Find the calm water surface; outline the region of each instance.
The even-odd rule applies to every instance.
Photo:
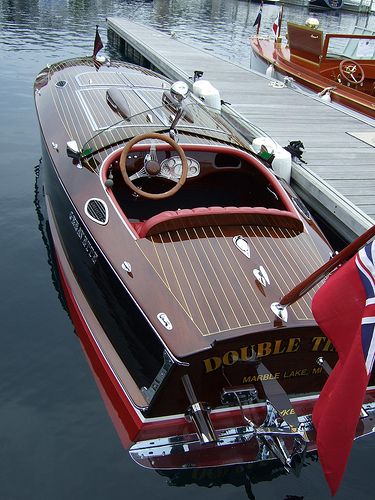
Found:
[[[34,201],[35,169],[41,155],[39,132],[33,105],[32,85],[37,72],[50,62],[92,52],[94,30],[97,23],[101,26],[102,38],[106,42],[106,17],[118,15],[151,25],[166,32],[175,31],[178,35],[207,50],[245,65],[249,62],[248,37],[254,33],[253,25],[259,6],[255,3],[233,0],[157,0],[153,2],[101,0],[0,0],[0,127],[1,175],[0,190],[1,284],[0,416],[0,500],[27,499],[70,499],[171,498],[221,499],[246,498],[288,500],[330,498],[318,463],[311,459],[299,478],[283,474],[281,468],[245,470],[238,468],[187,475],[181,474],[168,478],[135,465],[122,446],[100,396],[81,347],[52,282],[50,268],[38,224]],[[336,499],[373,499],[372,480],[374,465],[375,440],[373,436],[355,444],[345,479]],[[348,32],[357,24],[374,27],[374,19],[343,12],[318,14],[323,28]],[[308,8],[286,6],[284,19],[303,22],[309,14]],[[268,33],[275,14],[265,5],[263,33]]]

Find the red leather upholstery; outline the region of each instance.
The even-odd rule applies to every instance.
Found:
[[[297,215],[291,212],[268,208],[260,207],[217,207],[202,207],[191,209],[183,209],[175,211],[165,211],[152,217],[143,223],[134,224],[133,226],[141,238],[165,232],[186,228],[225,225],[251,225],[268,226],[292,229],[298,232],[303,232],[303,223]]]

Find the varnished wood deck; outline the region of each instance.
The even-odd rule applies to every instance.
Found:
[[[82,69],[78,76],[71,67],[72,60],[59,63],[50,67],[48,76],[51,83],[51,107],[56,108],[57,114],[70,140],[75,139],[80,150],[98,152],[97,159],[103,162],[108,152],[101,152],[106,146],[124,142],[124,138],[129,138],[146,132],[148,122],[149,131],[168,130],[170,126],[170,111],[162,105],[162,96],[168,84],[164,78],[155,77],[146,69],[141,72],[126,63],[117,63],[116,68],[103,66],[97,72],[91,58],[79,60]],[[191,116],[191,121],[182,117],[178,123],[191,133],[186,142],[215,142],[215,138],[238,144],[231,134],[221,128],[218,122],[192,99],[190,98],[185,102]],[[125,120],[107,104],[107,90],[115,86],[128,105],[131,118]],[[208,135],[207,139],[199,139],[195,134]],[[146,114],[151,117],[150,123],[146,118]],[[66,84],[61,86],[62,81]]]
[[[261,226],[234,226],[230,229],[217,225],[169,231],[138,240],[137,244],[144,255],[160,278],[204,336],[234,331],[244,328],[273,324],[274,315],[261,299],[260,288],[265,297],[282,296],[315,270],[323,264],[323,260],[310,235],[306,232],[298,233],[292,229],[286,229]],[[315,289],[290,308],[299,321],[312,320],[310,303]],[[251,262],[234,247],[232,237],[240,234],[250,242]],[[253,268],[262,264],[266,269],[271,284],[263,289],[254,278]]]
[[[121,18],[108,18],[108,29],[130,45],[161,71],[171,78],[189,80],[195,70],[203,70],[206,78],[219,89],[222,98],[232,104],[224,107],[225,112],[233,109],[245,118],[262,129],[284,147],[292,140],[301,140],[305,147],[303,158],[308,164],[293,163],[292,186],[307,201],[332,225],[344,236],[351,240],[375,223],[375,148],[355,137],[350,133],[367,132],[375,134],[374,120],[355,118],[319,100],[292,89],[271,87],[269,79],[250,70],[222,59],[155,30]]]

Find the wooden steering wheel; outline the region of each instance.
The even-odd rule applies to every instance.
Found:
[[[120,156],[120,169],[124,180],[128,187],[132,189],[137,194],[143,197],[151,199],[161,199],[169,197],[173,195],[182,187],[186,180],[188,172],[188,166],[186,157],[182,148],[173,139],[168,136],[157,133],[147,133],[136,136],[125,145]],[[155,146],[151,146],[149,154],[145,158],[144,166],[135,174],[129,177],[127,172],[126,165],[127,156],[134,145],[146,139],[159,140],[167,143],[176,151],[180,158],[181,162],[181,173],[174,187],[169,190],[161,193],[149,193],[137,187],[132,181],[137,178],[144,177],[155,177],[160,175],[161,168],[156,156],[156,150]]]
[[[339,68],[340,74],[343,78],[343,79],[352,84],[354,83],[356,85],[360,84],[364,81],[365,75],[364,71],[361,65],[355,61],[349,59],[345,59],[340,62]]]

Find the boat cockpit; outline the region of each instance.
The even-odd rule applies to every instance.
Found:
[[[96,150],[100,160],[100,150],[111,147],[113,152],[103,158],[100,168],[100,177],[103,186],[116,208],[133,232],[136,238],[142,238],[158,231],[219,224],[236,225],[255,218],[258,222],[277,215],[279,221],[297,217],[293,205],[273,173],[255,154],[251,154],[228,127],[223,126],[220,115],[206,111],[200,103],[193,102],[186,104],[187,95],[172,102],[170,97],[177,82],[171,88],[171,93],[163,92],[163,106],[148,110],[101,131],[85,145],[83,154]],[[142,134],[136,134],[139,127],[148,131]],[[172,112],[171,101],[174,107]]]
[[[291,61],[302,64],[315,72],[318,67],[318,72],[323,76],[339,83],[370,95],[375,95],[374,83],[375,79],[375,36],[373,31],[360,28],[356,28],[353,34],[325,34],[314,26],[303,26],[293,23],[288,23],[288,42]]]
[[[140,145],[128,151],[120,150],[105,163],[101,172],[103,184],[108,183],[109,178],[111,187],[108,191],[113,201],[136,232],[137,237],[144,237],[156,232],[195,226],[222,224],[240,224],[252,217],[264,215],[293,216],[290,200],[281,188],[274,175],[259,160],[247,153],[229,146],[213,145],[204,147],[192,144],[179,146],[179,156],[174,149],[159,142],[158,146],[146,144]]]

